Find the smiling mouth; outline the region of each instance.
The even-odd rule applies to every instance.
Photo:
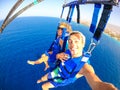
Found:
[[[71,48],[71,50],[77,50],[77,48],[73,47],[75,48]]]
[[[73,52],[76,52],[77,50],[77,48],[76,48],[69,49]]]

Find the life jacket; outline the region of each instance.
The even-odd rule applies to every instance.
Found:
[[[58,38],[56,40],[55,39],[53,43],[54,43],[52,47],[52,51],[56,53],[59,53],[61,50],[62,49],[59,43],[59,42],[61,38],[60,37]]]
[[[69,34],[66,32],[66,28],[62,28],[64,29],[61,31],[63,31],[61,37],[58,37],[57,39],[57,32],[56,34],[56,38],[55,39],[48,50],[48,51],[45,52],[48,57],[49,55],[49,60],[48,61],[56,64],[55,68],[59,62],[57,61],[56,60],[56,54],[61,53],[59,52],[64,52],[65,50],[68,37]],[[61,38],[64,42],[63,41],[63,46],[61,47],[60,43],[59,45],[60,40]],[[47,53],[50,51],[54,52],[51,54]]]
[[[86,55],[81,56],[76,58],[72,58],[71,55],[70,51],[68,49],[65,53],[69,55],[68,61],[67,59],[65,62],[61,62],[59,66],[60,67],[59,70],[59,74],[60,74],[62,78],[67,79],[68,78],[75,77],[75,76],[80,70],[83,66],[88,60],[89,58],[89,54],[88,56]]]
[[[65,51],[66,44],[68,37],[68,33],[66,32],[66,28],[63,28],[62,32],[62,36],[58,38],[57,37],[57,33],[56,31],[56,35],[55,39],[48,50],[48,51],[52,51],[56,53],[62,52]],[[64,42],[63,43],[63,47],[61,47],[59,43],[59,42],[61,38]]]

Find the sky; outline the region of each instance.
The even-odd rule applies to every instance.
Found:
[[[45,16],[56,17],[60,17],[60,16],[62,9],[62,5],[64,4],[64,0],[45,0],[40,3],[30,8],[24,12],[20,15],[19,16],[19,17],[28,16]],[[0,0],[0,20],[6,19],[5,18],[12,7],[17,1],[18,0]],[[94,5],[92,4],[87,4],[79,6],[81,7],[80,10],[81,14],[80,18],[83,20],[84,20],[88,21],[87,20],[91,21],[93,13]],[[120,26],[120,5],[118,6],[114,6],[109,20],[108,23],[115,25]],[[24,2],[17,8],[16,12],[18,11],[30,3],[34,1],[35,0],[24,0]],[[66,8],[64,12],[64,16],[62,17],[66,17],[67,16],[68,8]],[[76,18],[77,14],[76,16],[76,10],[73,12],[75,12],[73,16],[73,18]],[[74,1],[72,0],[66,0],[66,1],[70,2],[68,1]]]

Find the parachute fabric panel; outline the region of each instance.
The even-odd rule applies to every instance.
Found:
[[[35,5],[36,1],[29,4],[29,5],[25,6],[24,8],[20,10],[10,18],[9,17],[7,17],[7,20],[5,21],[5,23],[3,23],[2,27],[0,29],[1,34],[3,30],[14,19],[19,15],[29,8]],[[43,0],[37,0],[37,3],[39,3],[42,2]],[[18,4],[17,6],[20,5]],[[16,6],[16,4],[14,6]],[[13,10],[10,10],[13,11]],[[13,8],[12,8],[13,9]],[[11,15],[11,14],[10,15]]]
[[[9,12],[4,21],[0,29],[0,32],[4,31],[3,30],[6,26],[7,21],[9,18],[13,13],[19,6],[24,0],[18,0],[16,3]]]

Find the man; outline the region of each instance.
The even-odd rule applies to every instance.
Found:
[[[56,39],[54,40],[50,47],[45,53],[46,54],[42,54],[41,56],[42,57],[35,61],[28,60],[27,63],[32,65],[39,64],[40,64],[44,62],[45,64],[45,69],[43,70],[47,70],[49,67],[49,66],[48,62],[55,63],[56,59],[56,54],[60,53],[62,51],[64,42],[65,40],[64,39],[72,32],[72,28],[71,27],[68,23],[62,22],[61,22],[57,29]]]
[[[73,68],[75,68],[80,64],[77,64],[81,62],[81,58],[83,55],[83,49],[85,45],[85,38],[83,34],[79,32],[75,31],[71,33],[69,37],[68,42],[69,50],[64,53],[57,54],[57,59],[60,59],[61,61],[60,65],[52,71],[48,73],[36,82],[39,83],[46,81],[49,81],[47,82],[42,85],[42,89],[45,90],[49,90],[49,88],[52,88],[60,86],[64,86],[69,84],[75,82],[75,80],[83,75],[87,80],[88,83],[92,89],[93,90],[118,90],[111,84],[103,82],[98,78],[94,72],[94,70],[91,65],[90,65],[87,63],[85,63],[83,67],[78,71],[79,72],[75,74],[76,71],[74,70],[77,70]]]

